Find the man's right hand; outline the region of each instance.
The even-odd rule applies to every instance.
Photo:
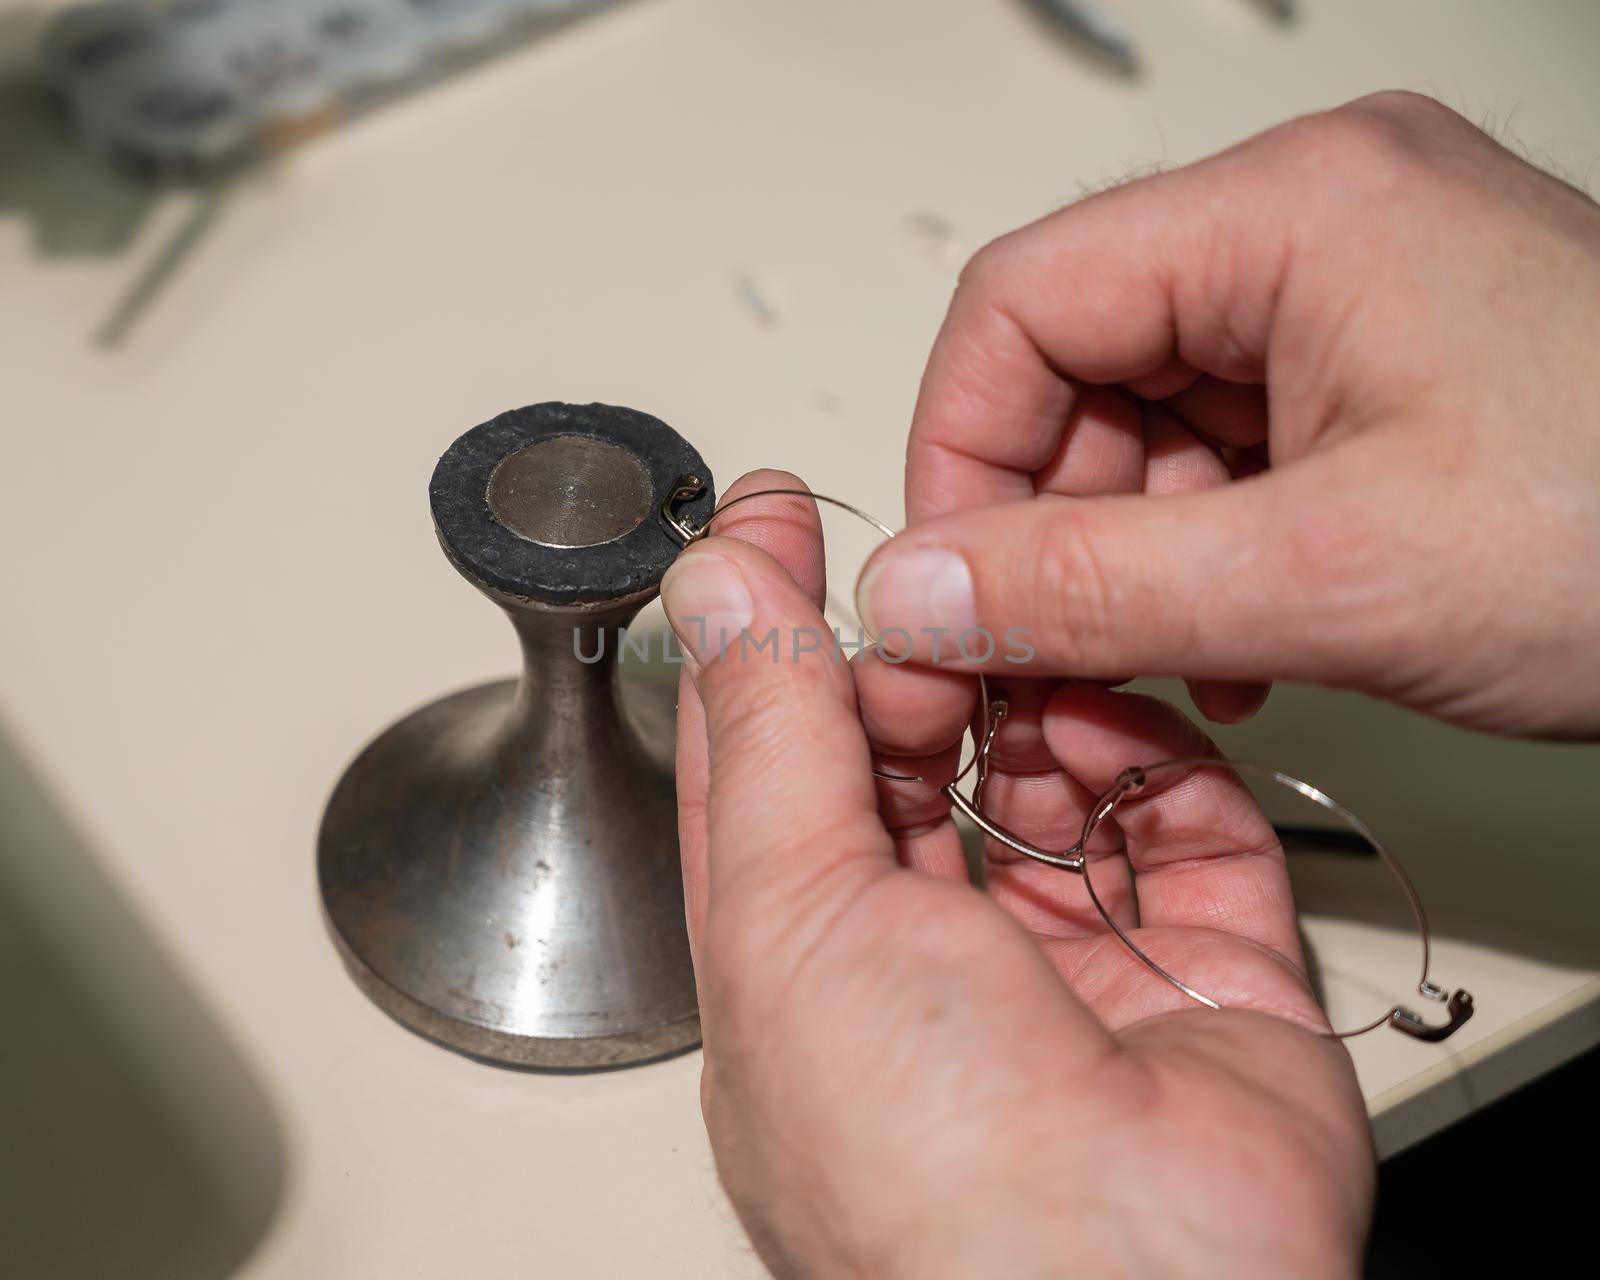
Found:
[[[1001,649],[986,668],[1004,675],[1114,677],[1133,673],[1187,676],[1214,719],[1248,715],[1261,682],[1285,678],[1360,689],[1472,727],[1534,736],[1600,736],[1600,207],[1511,154],[1445,107],[1411,94],[1384,94],[1279,127],[1213,158],[1095,196],[990,244],[966,269],[927,369],[908,450],[908,529],[874,556],[862,586],[873,629],[904,628],[926,649],[925,628],[1027,628],[1038,655],[1027,668],[1008,664]]]

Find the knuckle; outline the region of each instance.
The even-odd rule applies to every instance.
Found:
[[[1402,126],[1392,116],[1380,112],[1343,108],[1304,120],[1297,132],[1295,143],[1319,170],[1342,183],[1386,171],[1404,158]]]
[[[763,797],[762,812],[718,813],[712,835],[715,846],[712,901],[704,931],[708,998],[744,1006],[779,973],[797,977],[800,959],[828,958],[831,946],[842,939],[836,926],[857,909],[859,898],[872,895],[883,870],[875,858],[862,859],[863,852],[887,852],[887,837],[876,813],[836,810],[816,812],[803,780],[797,778],[793,795]],[[729,841],[760,846],[760,856],[727,857]],[[807,814],[802,828],[792,817],[774,823],[773,812],[789,815]]]
[[[1334,673],[1342,683],[1362,683],[1375,677],[1369,665],[1394,649],[1387,634],[1408,611],[1394,606],[1403,593],[1397,590],[1396,569],[1406,554],[1395,542],[1392,525],[1365,503],[1347,501],[1306,504],[1283,522],[1284,535],[1278,545],[1279,565],[1267,578],[1294,594],[1294,599],[1264,602],[1304,617],[1305,659],[1315,671]]]
[[[1059,648],[1058,659],[1087,676],[1108,657],[1103,650],[1117,587],[1102,556],[1097,553],[1089,523],[1073,510],[1063,510],[1034,528],[1030,541],[1009,563],[1023,568],[1031,580],[1014,584],[1018,598],[1039,600],[1039,625]]]
[[[680,793],[678,799],[678,810],[680,829],[685,829],[691,825],[702,824],[709,815],[709,807],[703,790],[697,789],[693,792]]]
[[[757,911],[745,910],[737,903],[724,900],[708,919],[702,943],[702,972],[698,977],[703,1007],[714,1011],[720,1057],[735,1054],[754,1028],[770,1024],[775,1011],[771,1007],[771,985],[766,979],[774,944],[771,914],[761,902],[770,903],[770,895],[742,894],[743,899],[757,898]]]
[[[1384,119],[1400,130],[1425,131],[1446,123],[1461,124],[1463,119],[1457,113],[1434,98],[1427,95],[1407,90],[1384,90],[1360,97],[1343,109],[1353,114],[1364,114]]]
[[[716,1010],[719,1028],[725,1028],[732,1014],[738,1009],[747,989],[745,977],[749,970],[748,960],[758,943],[754,930],[740,914],[728,910],[712,912],[704,931],[702,947],[704,973],[700,975],[701,997],[706,1006]]]
[[[958,296],[981,295],[988,291],[998,273],[1005,237],[1001,237],[983,246],[970,257],[959,272],[956,289]]]
[[[1024,226],[990,240],[970,257],[958,275],[956,291],[957,297],[981,302],[1001,293],[1006,280],[1017,266],[1026,259],[1033,227]]]
[[[726,1063],[738,1061],[755,1044],[783,1037],[789,1008],[804,998],[797,967],[810,957],[801,942],[810,932],[810,922],[785,919],[786,899],[793,896],[782,883],[764,876],[765,883],[726,886],[706,926],[702,944],[702,971],[698,976],[702,1004],[711,1014],[716,1027],[718,1056]]]
[[[725,765],[764,771],[779,766],[794,715],[789,687],[788,672],[777,670],[753,670],[755,662],[766,662],[759,656],[741,654],[736,644],[721,658],[706,666],[701,685],[711,693],[707,707],[716,759]]]
[[[1424,167],[1442,131],[1465,123],[1450,109],[1423,95],[1401,91],[1389,91],[1369,96],[1333,110],[1293,121],[1277,132],[1280,144],[1324,179],[1345,188],[1386,187]]]
[[[1286,564],[1285,580],[1299,582],[1318,581],[1339,586],[1369,582],[1383,564],[1385,541],[1360,503],[1309,504],[1291,515],[1282,546]]]
[[[704,1056],[699,1086],[699,1100],[702,1113],[709,1129],[716,1121],[716,1101],[718,1094],[718,1073],[713,1055],[709,1052]]]
[[[711,532],[749,544],[778,558],[781,565],[807,587],[813,574],[804,567],[810,558],[801,548],[813,548],[821,536],[820,515],[808,485],[799,477],[785,470],[762,468],[742,476],[721,496]]]
[[[724,502],[742,494],[775,488],[808,490],[808,486],[799,476],[784,470],[773,468],[759,468],[743,474],[723,495]]]

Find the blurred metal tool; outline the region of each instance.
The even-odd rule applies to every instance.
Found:
[[[1139,73],[1139,60],[1130,35],[1120,21],[1085,0],[1024,0],[1027,6],[1068,43],[1106,68],[1121,75],[1131,77]]]
[[[608,6],[613,0],[222,0],[94,0],[62,7],[45,28],[42,57],[47,77],[62,97],[75,124],[92,146],[134,172],[154,180],[193,181],[256,161]]]
[[[229,185],[219,181],[200,190],[182,224],[119,299],[111,313],[94,334],[94,346],[106,352],[120,347],[163,289],[169,284],[200,243],[220,219]]]

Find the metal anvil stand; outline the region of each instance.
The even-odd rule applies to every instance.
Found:
[[[330,930],[356,983],[385,1011],[417,1032],[470,1055],[503,1064],[560,1069],[618,1068],[686,1050],[699,1042],[697,1007],[684,922],[673,774],[674,690],[624,677],[616,661],[619,632],[653,596],[680,546],[657,515],[660,503],[677,478],[692,473],[707,481],[706,493],[682,509],[703,521],[715,506],[709,471],[696,451],[667,425],[641,412],[601,405],[542,404],[508,412],[462,435],[439,460],[429,488],[439,541],[454,568],[508,614],[522,646],[522,676],[447,696],[406,716],[368,745],[339,781],[323,818],[318,847],[319,882]]]

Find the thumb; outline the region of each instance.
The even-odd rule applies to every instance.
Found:
[[[863,621],[891,656],[1000,674],[1120,678],[1131,672],[1212,680],[1300,680],[1371,688],[1392,646],[1384,638],[1396,614],[1395,524],[1382,513],[1400,510],[1362,462],[1363,449],[1351,448],[1347,457],[1320,456],[1213,490],[1176,495],[1124,495],[1081,499],[1047,496],[965,511],[918,524],[889,541],[866,565],[857,594]],[[1352,460],[1365,476],[1354,484]]]
[[[853,680],[832,633],[812,599],[767,552],[733,537],[711,537],[682,553],[663,579],[662,597],[668,617],[686,651],[689,674],[702,709],[708,777],[704,779],[705,932],[716,932],[718,919],[749,917],[772,935],[811,932],[807,915],[821,917],[896,865],[891,841],[879,818],[868,746],[856,712]]]

